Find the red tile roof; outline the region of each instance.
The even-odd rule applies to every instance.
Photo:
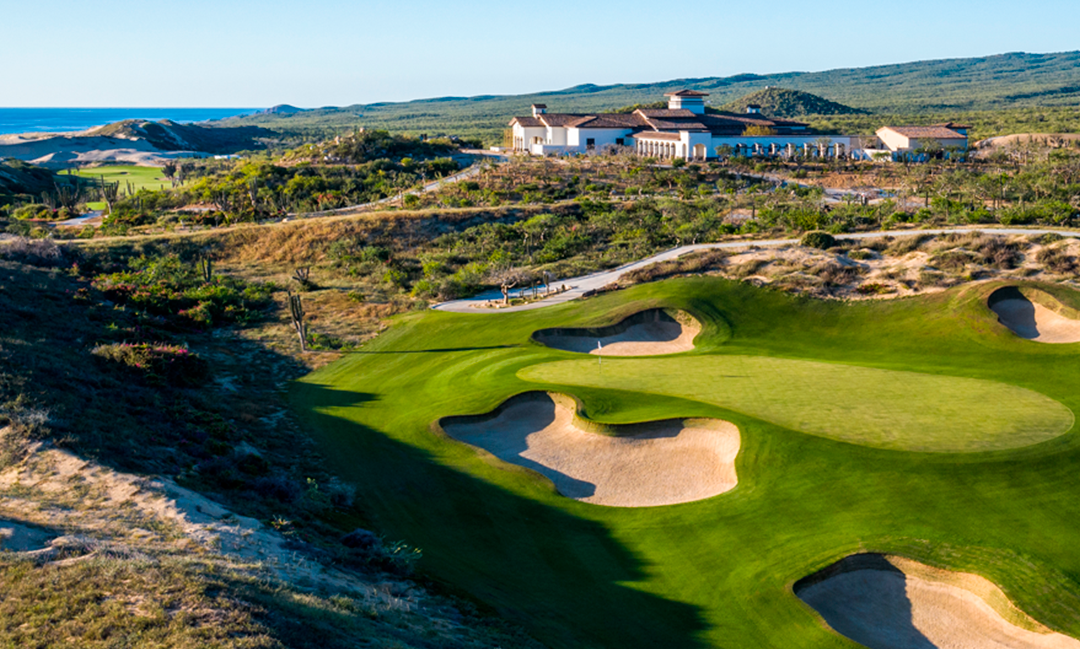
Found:
[[[680,133],[674,132],[642,131],[632,135],[631,137],[637,139],[664,140],[672,140],[677,141],[681,139]]]
[[[634,112],[648,118],[695,118],[699,115],[687,109],[639,109]]]
[[[878,130],[887,129],[906,137],[916,139],[966,139],[966,136],[951,129],[941,126],[914,126],[894,127],[888,126]]]
[[[632,114],[601,114],[582,117],[582,118],[567,125],[578,128],[639,128],[644,125],[642,119],[636,115]]]
[[[640,131],[647,130],[650,135],[656,132],[667,132],[675,134],[679,131],[710,132],[716,135],[738,136],[742,134],[748,126],[760,126],[775,129],[778,135],[801,133],[808,127],[805,123],[789,120],[768,118],[759,114],[727,113],[714,113],[698,114],[686,109],[639,109],[629,114],[610,113],[600,114],[572,114],[556,113],[514,118],[510,125],[518,124],[524,127],[560,127],[590,129],[631,129]]]

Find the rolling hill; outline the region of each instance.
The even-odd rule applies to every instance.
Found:
[[[840,104],[876,113],[911,114],[982,111],[1035,107],[1065,107],[1080,103],[1080,51],[1046,54],[1012,53],[974,58],[936,60],[815,72],[794,72],[677,79],[662,82],[600,86],[587,84],[556,91],[504,96],[446,97],[395,103],[377,103],[336,108],[321,108],[290,113],[274,112],[231,118],[217,122],[222,125],[256,125],[283,132],[336,131],[360,126],[412,133],[474,135],[494,140],[512,116],[525,113],[531,103],[546,103],[551,112],[604,111],[630,105],[654,102],[666,92],[688,87],[710,93],[711,106],[720,106],[771,85],[827,97]]]
[[[770,86],[722,106],[721,110],[739,113],[745,112],[748,105],[758,105],[762,114],[772,117],[797,118],[812,115],[841,115],[864,114],[868,111],[844,105],[807,92],[774,87]]]
[[[241,150],[263,148],[258,139],[274,135],[265,129],[257,126],[211,127],[198,124],[182,124],[168,120],[155,121],[137,120],[125,120],[95,128],[86,133],[90,136],[102,136],[132,140],[143,139],[155,148],[162,151],[197,151],[207,153],[231,153]]]

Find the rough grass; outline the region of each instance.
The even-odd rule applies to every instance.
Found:
[[[0,469],[22,463],[0,481],[0,516],[32,516],[38,524],[53,524],[66,535],[88,536],[94,556],[82,555],[40,566],[0,553],[0,647],[357,647],[534,647],[536,642],[497,621],[472,614],[456,600],[436,597],[402,578],[389,552],[409,549],[388,538],[385,553],[358,554],[340,541],[345,531],[373,527],[353,489],[334,479],[286,409],[281,386],[304,371],[302,366],[228,330],[187,334],[179,341],[156,320],[107,302],[89,285],[66,272],[1,261],[0,270]],[[93,479],[95,469],[85,467],[49,488],[36,486],[26,472],[41,459],[34,455],[38,442],[63,448],[90,462],[128,473],[170,478],[207,493],[237,514],[271,523],[285,535],[299,559],[336,566],[350,573],[360,594],[310,592],[318,583],[281,584],[271,580],[274,570],[239,564],[192,540],[164,519],[135,515],[132,501],[114,501],[109,485]],[[146,358],[144,351],[185,357],[184,368],[170,367],[176,359]],[[16,470],[32,484],[13,484],[7,480]],[[203,359],[190,366],[186,344]],[[370,590],[388,594],[373,603]],[[61,469],[38,467],[50,476]]]
[[[846,646],[791,592],[791,583],[857,550],[895,553],[935,566],[981,574],[998,584],[1021,609],[1055,630],[1080,637],[1080,561],[1072,547],[1077,534],[1080,447],[1075,431],[1033,447],[965,455],[876,449],[805,434],[750,413],[666,394],[659,380],[646,393],[605,387],[557,386],[582,401],[586,416],[599,422],[620,423],[671,417],[715,417],[736,423],[743,438],[737,489],[705,501],[644,511],[594,507],[559,496],[543,477],[498,461],[432,432],[430,425],[440,417],[489,411],[510,396],[538,387],[518,377],[522,369],[574,357],[529,342],[533,330],[549,327],[604,326],[645,308],[677,308],[692,312],[704,325],[691,358],[710,359],[721,367],[729,357],[770,357],[875,369],[845,382],[843,390],[859,395],[863,376],[909,378],[899,370],[935,377],[926,386],[948,377],[991,381],[1040,393],[1074,411],[1080,406],[1080,379],[1074,369],[1075,350],[1025,344],[1000,325],[986,306],[986,297],[999,284],[987,283],[913,299],[850,303],[816,301],[715,278],[687,278],[639,286],[586,301],[517,314],[475,315],[436,312],[406,315],[370,345],[305,378],[292,392],[293,401],[338,469],[368,495],[372,514],[384,528],[425,548],[423,570],[482,599],[553,647]],[[1054,289],[1054,296],[1074,306],[1080,301],[1071,291]]]

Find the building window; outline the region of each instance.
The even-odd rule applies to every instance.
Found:
[[[617,138],[616,141],[616,145],[619,146],[625,146],[625,139],[623,138]]]
[[[593,138],[587,138],[586,141],[586,145],[587,149],[594,149],[595,147],[595,139]]]

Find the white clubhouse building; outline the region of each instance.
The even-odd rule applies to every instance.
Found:
[[[727,147],[735,155],[792,155],[799,153],[808,156],[829,157],[853,152],[852,145],[859,146],[859,138],[852,136],[814,134],[805,123],[762,116],[756,106],[749,106],[746,114],[726,113],[706,113],[704,99],[708,94],[691,90],[667,93],[668,105],[667,109],[639,109],[627,114],[608,113],[584,114],[547,113],[545,104],[533,104],[531,116],[516,117],[511,121],[513,150],[538,155],[577,153],[628,146],[640,155],[661,158],[680,158],[690,160],[702,160],[718,157],[717,151]]]

